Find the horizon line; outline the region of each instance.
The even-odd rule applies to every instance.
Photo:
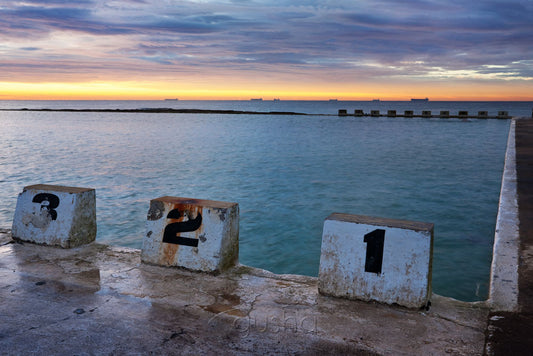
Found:
[[[343,99],[330,98],[326,99],[288,99],[274,98],[270,99],[260,98],[254,98],[244,99],[240,98],[230,99],[226,98],[222,99],[170,99],[166,98],[156,99],[97,99],[93,98],[89,99],[75,99],[71,98],[67,99],[6,99],[0,98],[0,101],[170,101],[174,102],[187,101],[224,101],[265,102],[290,101],[305,101],[328,102],[373,102],[377,103],[382,102],[412,102],[411,99]],[[533,102],[533,98],[531,99],[518,99],[514,100],[510,99],[430,99],[423,103],[440,102],[518,102]]]

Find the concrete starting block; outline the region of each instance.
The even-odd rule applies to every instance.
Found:
[[[235,265],[238,260],[239,208],[237,203],[224,202],[167,196],[151,200],[146,223],[146,234],[143,240],[141,258],[143,262],[159,265],[181,267],[191,270],[206,272],[220,272]]]
[[[419,308],[427,305],[431,294],[431,277],[433,234],[433,224],[427,223],[405,221],[336,213],[331,215],[325,220],[323,232],[318,284],[320,293],[333,296],[368,301],[372,300],[389,304],[397,304],[412,308]]]
[[[510,118],[508,114],[508,111],[498,111],[498,115],[497,116],[498,118],[503,119]],[[532,114],[533,116],[533,113]]]
[[[19,194],[12,226],[12,235],[14,239],[40,244],[70,248],[93,242],[96,237],[97,226],[96,221],[96,203],[95,190],[91,188],[70,187],[40,184],[23,187],[23,192]]]

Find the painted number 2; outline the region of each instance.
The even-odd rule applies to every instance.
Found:
[[[35,195],[32,202],[36,203],[41,204],[40,211],[46,210],[50,216],[52,220],[57,220],[57,211],[55,210],[59,205],[60,200],[58,196],[48,193],[40,193]]]
[[[198,213],[197,217],[184,222],[179,222],[168,224],[165,228],[163,238],[163,242],[167,243],[171,243],[181,245],[196,247],[198,246],[198,239],[190,238],[179,236],[176,234],[183,232],[191,232],[199,229],[202,223],[202,217],[200,213]],[[167,218],[170,219],[177,219],[181,217],[181,212],[177,209],[173,209],[168,213]]]
[[[382,270],[382,266],[384,245],[385,230],[381,229],[377,229],[365,235],[364,236],[364,242],[367,243],[366,255],[365,266],[365,272],[368,272],[380,274]]]

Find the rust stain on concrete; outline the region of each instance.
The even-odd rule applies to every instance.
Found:
[[[177,251],[178,251],[179,247],[179,245],[175,244],[167,244],[165,243],[162,245],[163,249],[163,253],[161,257],[162,257],[161,264],[168,265],[168,266],[172,265],[175,259]]]

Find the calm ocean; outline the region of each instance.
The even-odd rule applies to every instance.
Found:
[[[178,114],[0,111],[0,227],[10,227],[18,195],[26,185],[41,183],[97,188],[98,242],[140,248],[150,199],[168,195],[238,202],[240,206],[240,262],[280,273],[291,273],[317,276],[323,221],[332,211],[435,223],[433,290],[439,294],[469,301],[486,299],[493,239],[509,124],[509,120],[369,118],[337,117],[338,109],[415,111],[466,110],[472,113],[487,109],[490,116],[504,110],[515,116],[531,116],[532,102],[411,102],[229,101],[0,101],[0,109],[17,108],[135,109],[156,107],[301,112],[317,115],[299,116],[267,115]]]

